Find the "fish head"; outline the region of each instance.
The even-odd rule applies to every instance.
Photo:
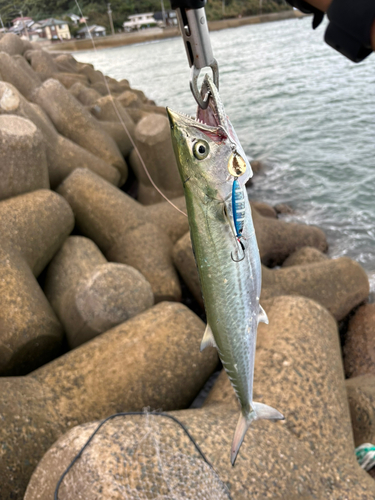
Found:
[[[252,175],[251,166],[230,121],[225,112],[218,90],[208,75],[206,75],[202,86],[202,95],[209,93],[209,100],[208,107],[203,110],[199,106],[196,119],[180,113],[175,112],[167,108],[171,128],[172,140],[180,175],[186,191],[202,199],[223,202],[230,198],[234,178],[238,178],[239,184],[244,185]]]

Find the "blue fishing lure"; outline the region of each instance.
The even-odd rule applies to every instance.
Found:
[[[237,238],[240,239],[243,231],[245,216],[245,203],[243,191],[236,177],[233,182],[232,193],[232,210],[235,229]]]

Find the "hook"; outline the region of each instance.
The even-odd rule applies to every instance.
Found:
[[[233,256],[233,252],[231,252],[231,257],[232,261],[237,263],[243,261],[245,258],[245,248],[243,244],[240,240],[237,240],[241,247],[243,254],[242,258],[238,259],[235,259]]]

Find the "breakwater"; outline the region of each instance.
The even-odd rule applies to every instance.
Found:
[[[180,36],[179,27],[169,27],[164,29],[158,28],[153,28],[145,29],[135,32],[117,34],[113,36],[99,37],[95,38],[95,45],[97,49],[123,46],[160,40]],[[263,23],[295,18],[302,15],[292,9],[275,13],[231,19],[227,19],[216,21],[212,21],[208,23],[209,31],[216,31],[233,27],[238,27],[251,24]],[[85,40],[72,40],[67,42],[55,43],[48,46],[47,50],[66,51],[72,51],[90,50],[94,48],[91,39]]]

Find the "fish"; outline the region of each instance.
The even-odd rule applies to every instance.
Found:
[[[183,184],[192,245],[198,271],[207,320],[207,324],[201,344],[201,351],[208,346],[215,347],[240,403],[240,415],[231,446],[231,462],[233,467],[247,430],[252,422],[259,419],[281,420],[285,417],[277,410],[264,404],[253,401],[253,385],[257,330],[259,322],[268,323],[268,318],[259,301],[261,289],[261,262],[245,184],[252,175],[251,166],[231,123],[225,112],[218,90],[207,74],[202,83],[202,95],[209,95],[208,107],[204,110],[199,107],[196,118],[167,109],[173,146],[181,179]]]

